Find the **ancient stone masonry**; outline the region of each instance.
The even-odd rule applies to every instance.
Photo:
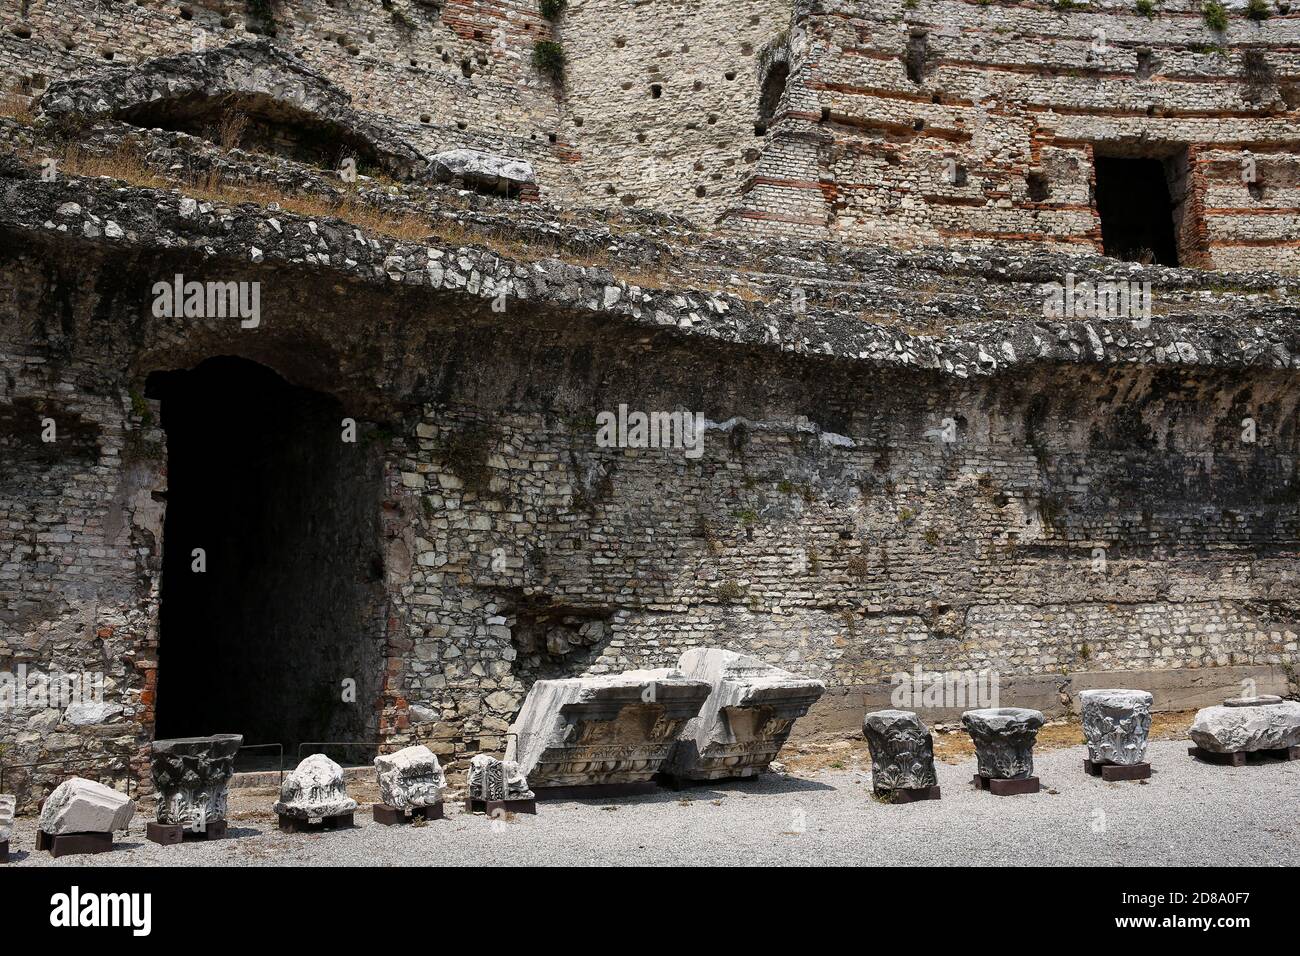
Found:
[[[1222,700],[1247,678],[1265,693],[1294,694],[1300,635],[1300,285],[1295,276],[1295,14],[1253,24],[1233,6],[1225,38],[1210,37],[1190,5],[1168,0],[1151,22],[1116,2],[1066,10],[1035,4],[572,0],[555,22],[529,2],[273,3],[275,36],[236,5],[35,1],[0,9],[0,75],[21,87],[0,114],[0,734],[6,786],[28,812],[73,772],[149,793],[152,741],[228,728],[252,744],[360,740],[384,753],[422,745],[450,772],[511,747],[530,784],[650,778],[703,706],[766,679],[616,678],[733,654],[782,670],[792,701],[740,709],[758,769],[786,733],[860,734],[863,710],[912,669],[998,673],[1004,702],[1065,713],[1085,688],[1149,687],[1153,710]],[[1151,289],[1149,315],[1046,309],[1069,276],[1079,289],[1117,281]],[[1125,216],[1124,181],[1156,193],[1167,190],[1169,229],[1147,235]],[[704,762],[733,760],[731,717],[698,723]],[[532,66],[533,41],[559,38],[569,58],[562,87]],[[599,420],[622,411],[653,422],[657,443],[603,435]],[[177,276],[224,307],[171,310]],[[225,310],[224,291],[257,297],[256,316]],[[697,445],[670,440],[685,418],[702,423]],[[1261,176],[1240,179],[1246,148]]]
[[[676,668],[685,677],[707,681],[712,688],[698,715],[691,718],[681,732],[664,771],[676,777],[691,780],[712,780],[752,777],[765,771],[786,741],[794,724],[821,696],[826,686],[818,680],[803,679],[750,656],[724,650],[697,648],[684,653]]]
[[[533,788],[637,784],[650,782],[664,767],[685,724],[697,715],[710,692],[710,685],[668,668],[606,676],[536,681],[512,727],[506,759],[515,761]]]
[[[1300,217],[1298,18],[1286,8],[1262,22],[1244,17],[1245,2],[1232,2],[1225,33],[1206,25],[1199,0],[1167,0],[1149,17],[1122,0],[1073,4],[975,3],[958,0],[865,3],[860,0],[795,0],[786,61],[770,61],[789,78],[732,219],[746,230],[832,236],[876,242],[1102,249],[1108,224],[1102,218],[1111,173],[1132,180],[1149,164],[1156,177],[1153,189],[1168,191],[1160,215],[1181,264],[1222,268],[1300,268],[1300,249],[1294,239]]]

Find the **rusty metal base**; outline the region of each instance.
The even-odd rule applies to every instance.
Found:
[[[228,826],[226,820],[208,822],[204,830],[196,831],[188,829],[180,825],[151,822],[147,824],[146,831],[147,839],[160,845],[165,846],[180,844],[186,839],[211,841],[225,838]]]
[[[1143,763],[1131,765],[1125,765],[1097,762],[1084,758],[1084,771],[1091,776],[1100,776],[1106,782],[1141,780],[1151,778],[1151,767],[1149,763]]]
[[[902,804],[920,801],[941,799],[941,789],[939,785],[929,787],[915,788],[879,789],[872,791],[878,796],[893,804]]]
[[[533,787],[536,799],[540,801],[563,799],[604,799],[649,794],[658,792],[660,786],[652,780],[632,783],[600,784],[577,786]]]
[[[525,800],[487,801],[470,797],[465,800],[465,811],[472,814],[483,813],[493,817],[498,811],[513,814],[528,814],[537,815],[536,799]]]
[[[283,832],[290,833],[310,832],[322,830],[336,830],[354,827],[354,814],[349,813],[335,816],[322,818],[320,822],[313,823],[306,819],[278,814],[279,829]]]
[[[36,849],[40,851],[48,851],[53,858],[57,858],[68,855],[91,854],[111,851],[113,847],[113,833],[80,833],[51,835],[42,830],[37,830]]]
[[[431,806],[413,808],[406,811],[381,803],[372,804],[372,817],[375,823],[386,826],[402,825],[410,823],[417,819],[428,821],[444,819],[443,805],[441,801]]]
[[[1040,789],[1040,780],[1036,776],[1018,779],[988,778],[976,774],[972,780],[978,790],[986,790],[995,795],[1017,795],[1038,793]]]
[[[1190,746],[1188,750],[1189,755],[1208,763],[1235,766],[1241,766],[1253,762],[1264,762],[1268,760],[1279,760],[1283,761],[1300,760],[1300,746],[1263,750],[1220,753],[1205,750],[1197,746]]]

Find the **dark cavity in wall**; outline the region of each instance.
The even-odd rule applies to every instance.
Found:
[[[241,732],[247,744],[283,742],[291,766],[300,742],[376,739],[383,642],[383,601],[379,519],[382,488],[380,452],[362,425],[354,444],[343,441],[344,410],[333,397],[289,385],[271,370],[246,360],[225,357],[208,360],[193,370],[152,374],[148,381],[148,397],[159,399],[168,455],[156,722],[157,738]],[[194,571],[195,549],[204,549],[206,571]],[[360,750],[338,755],[343,759],[368,760],[369,755]]]
[[[1096,204],[1101,223],[1104,254],[1118,259],[1174,266],[1179,264],[1178,247],[1175,231],[1174,203],[1171,198],[1166,162],[1159,159],[1098,156],[1096,160]]]

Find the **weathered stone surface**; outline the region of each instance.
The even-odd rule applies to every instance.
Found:
[[[135,803],[124,794],[96,782],[74,776],[62,784],[46,799],[39,818],[39,828],[50,835],[73,833],[105,833],[126,830],[135,812]]]
[[[378,114],[359,112],[352,107],[350,96],[291,52],[264,40],[245,40],[201,51],[154,58],[132,65],[103,65],[85,75],[52,83],[40,101],[41,113],[57,121],[74,124],[110,117],[132,120],[142,125],[159,125],[163,122],[184,124],[209,105],[219,113],[228,108],[263,115],[268,122],[303,127],[308,136],[332,140],[364,161],[375,162],[394,175],[409,176],[426,165],[421,153],[390,130]]]
[[[1207,751],[1218,753],[1227,753],[1282,749],[1300,745],[1300,702],[1290,701],[1243,706],[1240,701],[1235,706],[1214,706],[1197,711],[1188,734],[1196,745]]]
[[[574,786],[647,782],[661,770],[686,722],[698,714],[711,689],[705,681],[689,679],[673,669],[631,671],[620,675],[536,681],[512,727],[506,758],[516,760],[533,787]]]
[[[505,191],[516,190],[535,183],[536,175],[531,165],[524,161],[468,149],[457,149],[435,154],[430,161],[430,176],[436,180],[447,182],[462,181],[467,185],[486,190]]]
[[[873,789],[879,791],[926,788],[937,785],[933,752],[933,738],[929,729],[915,712],[887,709],[866,714],[862,727],[872,756]]]
[[[16,809],[16,798],[11,795],[0,794],[0,844],[9,841],[12,834]]]
[[[442,793],[446,786],[446,777],[435,754],[423,745],[415,745],[393,753],[375,757],[374,764],[377,772],[382,803],[401,810],[435,805],[442,800]]]
[[[1033,762],[1032,749],[1038,732],[1044,721],[1043,713],[1035,710],[1009,707],[966,711],[962,716],[962,725],[973,739],[977,753],[978,773],[985,778],[1021,779],[1033,776]]]
[[[467,792],[473,799],[498,801],[533,799],[535,795],[517,763],[511,760],[502,761],[485,754],[480,754],[472,758],[467,783]]]
[[[677,670],[685,677],[710,683],[711,690],[698,715],[685,723],[664,770],[685,779],[707,780],[754,776],[765,771],[787,739],[794,724],[820,697],[826,688],[822,681],[802,678],[753,657],[725,650],[700,648],[687,651],[678,661]]]
[[[195,830],[203,830],[208,823],[225,820],[227,808],[227,786],[233,773],[235,756],[243,743],[242,735],[226,734],[205,737],[183,738],[154,741],[152,745],[152,778],[158,793],[156,817],[158,823],[178,825]]]
[[[1145,761],[1153,698],[1149,691],[1118,689],[1094,689],[1081,692],[1081,720],[1090,758],[1093,762],[1126,765],[1140,764]]]
[[[322,754],[315,754],[304,759],[294,771],[286,777],[282,786],[280,798],[274,805],[275,812],[287,816],[305,819],[315,819],[344,815],[355,811],[357,804],[347,793],[343,770],[337,763]]]

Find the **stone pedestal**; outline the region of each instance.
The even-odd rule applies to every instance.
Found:
[[[1082,724],[1088,751],[1088,761],[1094,765],[1114,765],[1124,767],[1144,766],[1151,718],[1152,695],[1146,691],[1122,689],[1084,690],[1080,695]]]
[[[978,776],[987,780],[1035,780],[1032,751],[1036,736],[1044,721],[1044,715],[1036,710],[1021,708],[993,708],[967,711],[962,716],[962,725],[973,739],[977,754]]]
[[[871,753],[873,790],[878,795],[888,795],[900,802],[916,799],[938,799],[938,790],[933,753],[933,738],[929,729],[913,711],[887,709],[870,713],[864,718],[863,729]]]
[[[342,767],[322,754],[315,754],[308,757],[284,780],[279,801],[274,804],[274,810],[280,818],[281,828],[290,833],[302,828],[297,825],[321,820],[327,829],[350,824],[358,803],[348,796]]]
[[[223,834],[227,811],[227,786],[233,774],[234,759],[243,742],[242,735],[224,734],[215,736],[157,740],[152,743],[152,778],[158,794],[154,833],[162,840],[170,838],[170,827],[178,827],[185,831],[205,834],[210,838],[218,838],[207,832],[216,824]]]
[[[507,752],[534,789],[602,785],[647,784],[661,771],[685,723],[698,714],[712,687],[703,681],[687,679],[672,669],[627,672],[623,675],[538,681],[531,689],[512,730]]]
[[[749,656],[718,649],[688,650],[679,661],[677,669],[685,678],[707,682],[712,688],[698,715],[687,721],[662,772],[679,780],[701,781],[752,777],[764,772],[786,741],[794,724],[822,695],[826,687],[821,681],[801,678]]]
[[[426,746],[416,745],[393,753],[376,757],[374,763],[377,772],[382,804],[404,813],[413,810],[441,804],[443,792],[446,787],[446,778],[437,758]]]
[[[1188,734],[1202,752],[1219,755],[1270,752],[1289,754],[1291,748],[1300,747],[1300,703],[1273,698],[1239,698],[1197,712]]]

